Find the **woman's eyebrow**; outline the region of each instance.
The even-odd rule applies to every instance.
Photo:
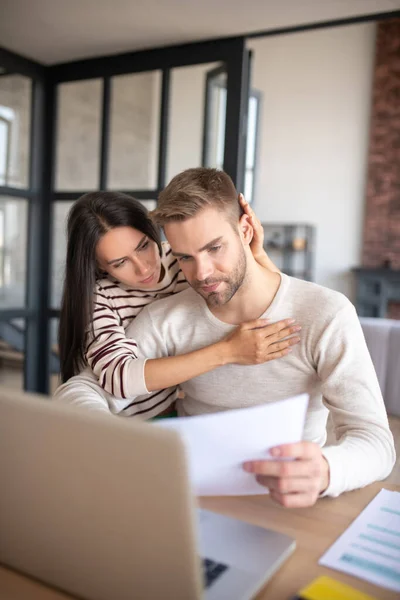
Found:
[[[129,257],[125,256],[124,256],[119,258],[113,259],[111,261],[107,261],[107,264],[110,265],[114,263],[119,262]],[[146,241],[147,237],[148,236],[144,235],[134,250],[135,251],[139,249],[142,244]]]

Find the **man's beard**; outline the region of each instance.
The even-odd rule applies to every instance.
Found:
[[[222,306],[228,303],[233,297],[242,285],[245,279],[247,264],[245,252],[241,246],[237,264],[229,277],[209,278],[202,281],[195,281],[192,285],[193,289],[205,299],[209,307],[213,307]],[[206,293],[201,288],[204,286],[209,286],[223,281],[226,285],[224,290],[220,292],[218,288],[215,292]]]

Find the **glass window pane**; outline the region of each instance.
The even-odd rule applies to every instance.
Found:
[[[60,201],[54,203],[53,217],[52,244],[51,285],[51,304],[52,308],[59,308],[61,299],[64,276],[67,241],[66,230],[67,218],[69,211],[74,202],[72,201]]]
[[[58,92],[58,115],[56,165],[56,189],[61,190],[93,190],[99,188],[99,176],[100,154],[102,80],[85,81],[60,84]]]
[[[19,308],[25,306],[26,272],[27,234],[28,212],[28,201],[4,197],[0,197],[0,308]]]
[[[227,96],[226,83],[227,76],[225,72],[221,72],[210,78],[208,82],[208,98],[206,130],[206,139],[205,166],[210,167],[223,168],[225,137],[226,113]]]
[[[157,201],[155,200],[142,200],[141,202],[144,206],[149,212],[153,210],[157,207]]]
[[[153,189],[157,188],[157,176],[159,145],[159,133],[161,94],[161,71],[148,72],[114,77],[112,81],[111,100],[110,145],[108,180],[108,188],[113,189],[140,190]]]
[[[0,115],[0,181],[1,185],[5,185],[8,180],[9,176],[10,158],[10,143],[11,137],[10,132],[11,128],[10,123],[4,116]],[[5,112],[0,110],[0,112]]]
[[[194,66],[171,69],[170,96],[169,133],[167,160],[167,182],[175,175],[184,169],[201,166],[202,160],[205,90],[207,73],[221,64],[219,63],[209,63]]]
[[[25,323],[25,319],[17,319],[9,321],[0,321],[0,388],[4,386],[10,388],[23,389],[24,375],[24,365]]]
[[[0,79],[0,185],[21,188],[29,187],[30,132],[31,110],[31,79],[18,75],[2,75]]]
[[[247,169],[245,173],[245,177],[244,194],[245,197],[248,202],[251,203],[253,199],[253,185],[254,173],[252,169]]]
[[[254,96],[250,96],[249,101],[248,124],[247,135],[246,158],[246,168],[250,169],[254,168],[255,163],[256,143],[257,124],[258,116],[258,98]]]
[[[50,367],[49,369],[50,373],[49,392],[51,396],[60,384],[60,367],[59,363],[58,342],[58,333],[59,319],[52,318],[54,319],[50,319],[50,358],[49,363]]]

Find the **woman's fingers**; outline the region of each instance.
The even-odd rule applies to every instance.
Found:
[[[240,204],[244,211],[250,218],[254,218],[255,217],[257,221],[258,220],[255,216],[255,214],[250,205],[242,194],[239,194],[239,200]]]
[[[295,335],[301,330],[301,326],[296,324],[294,319],[290,318],[271,324],[270,325],[266,319],[259,319],[242,324],[242,329],[253,330],[258,330],[259,339],[263,338],[267,341],[268,345],[275,345],[276,351],[298,342],[289,342],[283,346],[277,347],[277,343],[287,337]]]
[[[243,194],[240,193],[239,196],[239,202],[244,211],[248,214],[248,208],[250,208],[248,203],[245,198]]]
[[[264,362],[268,362],[285,356],[292,352],[292,347],[288,347],[281,350],[272,352],[268,352]],[[268,349],[270,350],[274,347],[272,346],[268,346]]]
[[[244,212],[249,218],[255,234],[259,240],[259,241],[263,240],[264,234],[264,230],[258,218],[255,214],[250,205],[246,200],[243,195],[244,194],[239,194],[239,200],[240,204],[244,211]]]
[[[300,341],[300,337],[296,336],[295,336],[283,341],[272,343],[268,343],[268,347],[271,351],[276,352],[278,352],[287,348],[295,345],[299,343]]]
[[[302,330],[300,325],[295,325],[285,328],[281,329],[276,332],[274,332],[269,335],[267,333],[266,337],[268,338],[269,343],[274,343],[281,340],[286,337],[290,336],[297,333]]]
[[[268,335],[271,335],[292,324],[295,323],[295,319],[291,318],[285,319],[272,324],[270,323],[269,319],[259,318],[261,319],[257,319],[243,323],[242,326],[243,329],[263,329],[268,331]]]

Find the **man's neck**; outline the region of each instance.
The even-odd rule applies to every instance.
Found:
[[[280,274],[272,272],[260,266],[251,255],[247,261],[246,277],[242,285],[233,297],[227,304],[220,306],[209,307],[210,311],[219,319],[224,322],[232,324],[238,324],[258,318],[266,311],[272,302],[279,288],[281,282],[281,278]]]

